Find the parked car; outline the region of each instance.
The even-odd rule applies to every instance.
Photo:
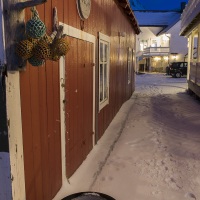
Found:
[[[170,64],[168,70],[168,74],[172,76],[172,77],[179,78],[184,75],[187,75],[187,67],[188,63],[186,62],[174,62]]]

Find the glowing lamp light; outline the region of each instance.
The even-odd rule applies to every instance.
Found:
[[[165,62],[166,61],[169,59],[166,55],[164,58]]]
[[[176,61],[176,60],[178,56],[178,54],[176,53],[171,53],[171,56],[174,61]]]
[[[177,59],[177,55],[173,55],[172,58],[172,59],[176,60]]]
[[[159,57],[155,57],[154,60],[157,61],[161,60],[161,58]]]

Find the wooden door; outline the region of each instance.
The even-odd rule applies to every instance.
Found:
[[[70,37],[69,38],[71,48],[66,58],[66,117],[66,171],[67,177],[70,177],[76,170],[84,160],[92,148],[93,130],[93,67],[93,45],[92,43]]]

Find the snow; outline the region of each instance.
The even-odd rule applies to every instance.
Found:
[[[137,0],[129,0],[130,5],[133,11],[134,10],[145,10],[145,9],[141,3]]]
[[[163,74],[147,74],[136,75],[136,90],[130,99],[124,103],[120,110],[106,131],[104,135],[90,153],[87,158],[79,168],[69,180],[65,180],[63,186],[54,199],[59,200],[71,194],[80,192],[91,191],[104,193],[118,200],[124,200],[128,199],[135,200],[200,200],[200,102],[186,93],[187,85],[186,78],[172,78]],[[12,199],[11,190],[9,153],[0,152],[0,200],[8,199]]]
[[[143,75],[136,75],[136,90],[131,98],[122,107],[108,128],[105,134],[91,152],[83,163],[75,173],[65,184],[58,195],[53,200],[58,200],[70,194],[85,191],[94,191],[107,194],[118,200],[124,200],[128,199],[135,200],[184,200],[182,199],[195,200],[200,199],[200,138],[200,103],[186,93],[187,85],[186,78],[177,79],[161,74],[145,74]]]

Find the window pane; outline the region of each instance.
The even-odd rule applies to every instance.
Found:
[[[128,61],[128,85],[131,81],[131,63],[132,62]]]
[[[108,53],[108,45],[106,44],[104,44],[104,61],[106,62],[108,58],[107,59]]]
[[[100,77],[99,83],[100,81],[100,86],[99,88],[100,92],[99,90],[100,96],[100,102],[103,101],[103,66],[104,65],[100,64],[100,75],[99,79]]]
[[[103,62],[103,43],[100,43],[100,61]]]
[[[132,55],[131,49],[128,49],[128,61],[131,61]]]
[[[107,99],[108,98],[108,94],[107,89],[108,88],[107,85],[107,64],[104,64],[104,99]]]
[[[109,72],[110,68],[109,63],[110,57],[110,38],[107,36],[103,34],[99,33],[99,56],[98,54],[99,60],[99,110],[100,110],[109,103]]]

